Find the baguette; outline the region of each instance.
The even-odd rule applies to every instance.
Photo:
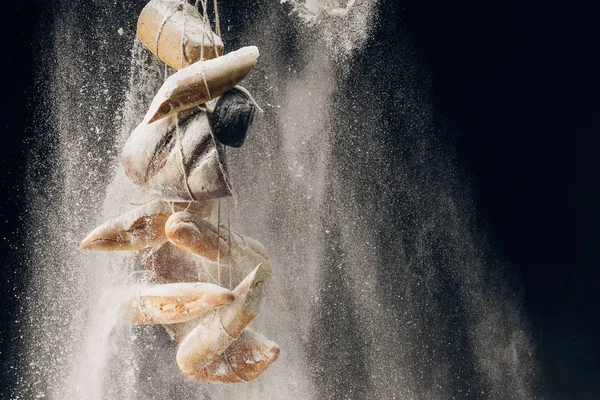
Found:
[[[107,251],[132,250],[140,250],[144,248],[159,245],[167,241],[164,229],[167,220],[172,212],[170,205],[166,202],[160,201],[154,201],[137,208],[112,220],[106,222],[92,231],[81,243],[80,247],[84,250]]]
[[[217,285],[206,283],[173,283],[158,285],[135,285],[128,288],[124,303],[125,310],[124,315],[126,321],[134,325],[183,323],[199,317],[212,309],[230,304],[236,299],[232,292]]]
[[[219,96],[234,87],[245,78],[257,63],[259,52],[257,46],[248,46],[215,59],[204,61],[200,61],[180,70],[168,78],[159,90],[152,102],[144,119],[144,123],[152,123],[175,113],[195,107]]]
[[[235,271],[249,271],[253,269],[259,264],[263,264],[265,270],[270,270],[270,260],[269,255],[262,244],[255,240],[235,233],[229,235],[226,227],[221,227],[218,237],[217,232],[217,226],[210,223],[189,212],[178,212],[171,215],[165,225],[165,233],[169,241],[176,246],[196,255],[203,257],[212,262],[219,260],[221,265],[229,266]],[[226,242],[231,238],[231,243]]]
[[[160,245],[168,241],[165,232],[165,223],[173,212],[188,208],[188,203],[169,203],[165,201],[156,200],[141,206],[112,220],[106,222],[92,231],[80,244],[81,249],[85,250],[106,251],[116,251],[141,250],[146,248]],[[209,216],[212,211],[213,202],[209,201],[195,205],[196,215],[200,218]]]

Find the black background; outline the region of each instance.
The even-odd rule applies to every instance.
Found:
[[[569,398],[597,398],[600,394],[599,354],[597,338],[600,334],[598,314],[600,284],[598,243],[600,239],[600,195],[599,122],[597,112],[599,89],[597,52],[600,44],[597,19],[600,7],[560,7],[544,5],[494,6],[490,4],[469,7],[448,2],[400,2],[381,0],[381,21],[389,27],[382,38],[394,52],[395,35],[407,35],[432,78],[436,113],[457,136],[461,162],[471,177],[476,193],[479,212],[485,215],[494,245],[507,259],[523,283],[527,313],[532,325],[537,356],[541,363],[544,384],[549,392]],[[18,353],[19,335],[10,325],[18,313],[25,282],[24,250],[26,243],[22,217],[26,206],[23,190],[26,159],[26,138],[33,137],[34,111],[45,108],[36,81],[43,80],[43,71],[36,67],[41,61],[39,47],[51,34],[50,3],[12,1],[3,6],[2,42],[2,128],[3,154],[0,158],[0,181],[2,196],[0,207],[2,285],[0,354],[3,388],[16,379],[13,368]]]
[[[599,88],[597,51],[600,37],[597,30],[598,7],[557,7],[525,5],[516,6],[460,8],[432,3],[405,8],[405,21],[419,51],[432,70],[437,109],[458,134],[461,155],[477,189],[479,210],[487,216],[496,243],[521,276],[525,289],[525,299],[536,337],[538,356],[546,373],[545,384],[551,393],[566,395],[570,398],[597,398],[600,379],[598,341],[599,334],[598,313],[600,282],[599,266],[600,212],[598,207],[600,167],[598,156],[600,141],[597,113]]]

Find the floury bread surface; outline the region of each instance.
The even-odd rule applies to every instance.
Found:
[[[212,309],[230,304],[235,300],[233,293],[227,289],[214,284],[198,282],[194,283],[176,283],[157,285],[142,284],[129,287],[123,303],[125,321],[134,325],[157,324],[170,324],[186,322],[199,317]]]
[[[180,70],[168,78],[161,87],[153,100],[143,122],[151,123],[176,113],[198,106],[218,97],[234,87],[244,79],[256,65],[259,57],[259,52],[257,46],[248,46],[211,60],[197,62]]]
[[[137,25],[137,38],[162,61],[176,70],[183,68],[200,60],[202,55],[206,60],[214,58],[218,55],[222,55],[224,47],[221,38],[208,28],[208,24],[204,24],[202,15],[191,4],[177,0],[152,0],[144,8],[139,17]]]
[[[83,250],[106,251],[114,251],[121,250],[126,251],[139,250],[163,244],[168,240],[165,233],[165,224],[172,213],[185,209],[189,212],[193,212],[200,218],[206,218],[210,217],[213,205],[212,201],[208,201],[191,205],[187,203],[171,203],[164,201],[156,200],[140,206],[114,219],[107,221],[95,229],[82,241],[80,246]]]
[[[193,374],[186,375],[187,379],[217,383],[241,383],[250,381],[256,378],[274,362],[277,360],[280,350],[276,343],[267,339],[263,336],[249,329],[245,329],[240,335],[221,355],[218,359]]]
[[[178,365],[182,372],[187,375],[194,375],[198,371],[214,361],[231,345],[258,313],[263,295],[263,288],[266,280],[270,278],[271,272],[268,267],[260,265],[249,274],[233,291],[236,300],[229,305],[205,315],[200,320],[197,327],[187,334],[180,344],[176,357]]]
[[[255,240],[233,232],[229,235],[226,227],[222,227],[217,235],[218,227],[209,222],[204,220],[195,214],[183,211],[171,215],[165,225],[165,232],[169,241],[178,247],[212,262],[218,262],[223,265],[230,266],[237,271],[249,272],[261,263],[270,270],[270,257],[262,244]]]
[[[174,114],[151,124],[143,122],[132,132],[125,145],[122,154],[122,161],[125,173],[134,185],[143,187],[161,199],[181,201],[204,201],[228,196],[233,194],[227,178],[227,168],[221,153],[223,146],[214,140],[207,115],[205,111],[194,109],[182,113]]]

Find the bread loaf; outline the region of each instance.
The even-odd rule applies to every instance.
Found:
[[[217,359],[235,340],[258,313],[263,294],[264,281],[270,277],[270,272],[260,265],[249,274],[233,291],[236,300],[229,305],[219,310],[212,311],[201,318],[197,327],[192,330],[181,342],[176,357],[178,365],[182,372],[187,375],[193,375],[203,368]]]
[[[152,285],[143,284],[130,286],[127,290],[123,303],[124,307],[124,317],[127,322],[134,325],[151,324],[169,324],[186,322],[199,317],[212,309],[226,305],[231,304],[235,298],[232,292],[217,285],[206,283],[170,283],[172,284]]]
[[[122,153],[122,161],[125,173],[133,184],[144,188],[160,198],[166,200],[189,201],[205,201],[231,195],[232,191],[227,178],[227,168],[221,153],[223,146],[214,141],[206,113],[197,109],[187,112],[173,115],[152,124],[141,123],[128,138]]]
[[[190,380],[205,381],[213,383],[242,383],[255,379],[267,369],[271,364],[277,360],[280,350],[276,343],[267,339],[263,336],[247,328],[240,335],[225,351],[219,358],[194,374],[185,376]]]
[[[139,17],[137,25],[137,38],[163,62],[176,70],[183,68],[200,60],[202,54],[205,59],[211,59],[223,54],[223,43],[220,37],[216,35],[204,21],[202,16],[194,6],[180,0],[151,0],[144,8]]]
[[[178,112],[195,107],[219,96],[232,88],[244,79],[255,66],[259,56],[259,52],[257,46],[248,46],[215,59],[204,61],[200,61],[180,70],[168,78],[161,87],[153,100],[143,122],[151,123]]]

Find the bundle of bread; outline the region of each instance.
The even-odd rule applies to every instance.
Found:
[[[152,102],[144,120],[133,132],[126,143],[123,152],[123,163],[126,174],[135,185],[146,187],[161,198],[172,200],[197,201],[231,195],[231,188],[227,178],[227,169],[222,155],[223,145],[214,135],[211,121],[218,121],[220,128],[223,124],[222,118],[210,118],[213,114],[220,116],[233,110],[238,118],[248,122],[237,129],[245,131],[252,120],[247,115],[253,115],[255,106],[249,97],[245,109],[229,107],[229,103],[217,103],[217,108],[197,107],[229,91],[238,92],[234,88],[249,72],[256,65],[259,53],[257,47],[244,48],[213,60],[200,61],[175,73],[165,81]]]
[[[246,327],[258,313],[265,282],[272,276],[269,255],[262,244],[231,231],[220,223],[220,204],[216,223],[212,219],[214,203],[232,194],[224,153],[224,146],[241,147],[258,106],[246,89],[237,86],[256,65],[259,55],[258,49],[252,45],[224,55],[222,39],[213,32],[205,17],[184,0],[151,0],[140,14],[137,33],[140,41],[162,61],[178,71],[166,80],[154,98],[145,117],[126,142],[122,156],[124,170],[131,182],[152,194],[156,199],[97,227],[81,243],[81,249],[101,251],[137,250],[151,277],[148,282],[130,286],[116,297],[123,322],[131,324],[161,324],[178,344],[177,364],[188,379],[225,383],[244,382],[258,377],[279,355],[279,346]],[[226,280],[229,288],[221,287]]]

